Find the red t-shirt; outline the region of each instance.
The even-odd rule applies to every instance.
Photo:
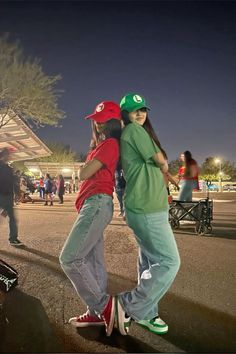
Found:
[[[181,166],[178,171],[179,178],[182,178],[184,176],[185,170],[185,166]]]
[[[41,178],[39,182],[40,187],[44,187],[44,182]]]
[[[115,181],[115,172],[117,165],[119,157],[119,144],[117,140],[113,138],[110,138],[98,144],[98,146],[88,154],[86,162],[90,161],[94,159],[99,160],[104,166],[96,172],[93,176],[86,180],[81,183],[80,189],[75,203],[78,213],[82,207],[85,200],[93,195],[102,193],[103,194],[107,194],[113,197],[113,193]]]

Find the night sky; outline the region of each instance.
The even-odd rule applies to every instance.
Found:
[[[62,128],[44,127],[35,132],[45,142],[56,141],[68,144],[79,153],[86,153],[90,140],[90,123],[82,118],[92,112],[96,104],[104,100],[113,100],[119,103],[122,96],[131,92],[144,95],[151,110],[149,116],[160,140],[169,157],[169,161],[177,158],[182,151],[189,149],[200,164],[209,155],[236,162],[236,8],[236,2],[222,1],[72,1],[6,1],[0,1],[0,33],[9,32],[12,40],[19,39],[26,56],[41,58],[41,62],[44,72],[50,75],[62,74],[62,79],[58,87],[65,91],[59,101],[59,107],[66,112],[67,118],[62,121]]]

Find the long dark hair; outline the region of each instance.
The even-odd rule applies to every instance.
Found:
[[[188,176],[186,177],[190,176],[190,166],[193,161],[192,155],[190,151],[186,151],[182,154],[184,154],[185,160],[185,176]]]
[[[102,133],[98,133],[96,129],[96,127],[94,121],[91,122],[92,132],[92,136],[90,144],[90,150],[92,150],[96,148],[96,147],[100,142],[105,140],[109,138],[114,138],[118,140],[118,142],[120,141],[121,133],[121,121],[117,119],[111,119],[104,123],[105,124],[105,128],[103,132]]]
[[[51,179],[51,177],[49,173],[46,173],[45,175],[46,179]]]
[[[168,160],[167,155],[165,151],[162,147],[160,142],[152,126],[149,118],[147,113],[147,116],[145,122],[142,127],[144,128],[150,137],[160,149],[165,159]],[[131,122],[129,118],[129,112],[125,110],[122,110],[121,113],[122,120],[125,126],[126,126],[131,123]]]

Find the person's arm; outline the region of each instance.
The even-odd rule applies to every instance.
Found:
[[[174,177],[175,178],[176,178],[178,184],[179,184],[184,175],[184,173],[185,167],[183,166],[181,167],[179,167],[178,172]]]
[[[168,171],[168,164],[162,153],[163,152],[157,152],[157,153],[152,156],[152,157],[156,164],[161,170],[164,174],[165,173]]]
[[[145,162],[152,160],[161,170],[164,173],[168,171],[168,166],[167,162],[162,153],[160,149],[155,143],[144,128],[139,125],[135,123],[132,123],[124,129],[128,129],[128,132],[124,139],[121,138],[121,148],[122,146],[122,142],[125,142],[133,147]]]
[[[78,172],[78,176],[79,182],[85,180],[86,180],[93,176],[97,171],[103,167],[103,164],[98,160],[94,159],[89,161],[83,166],[81,166]]]
[[[176,186],[176,187],[179,191],[179,187],[177,182],[172,175],[168,172],[167,173],[168,180],[171,181],[169,182]]]
[[[181,179],[181,175],[179,174],[178,173],[175,177],[177,180],[177,184],[179,184]]]

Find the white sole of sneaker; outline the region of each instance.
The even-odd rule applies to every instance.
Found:
[[[125,317],[125,313],[117,297],[116,299],[116,308],[117,322],[117,326],[119,330],[120,334],[124,335],[128,335],[129,329],[129,327],[126,327],[125,324],[128,324],[130,321],[130,319],[126,319]]]
[[[23,246],[23,244],[16,244],[8,243],[12,246],[17,247]]]
[[[106,326],[106,336],[108,336],[108,338],[111,334],[114,326],[115,316],[115,299],[116,298],[112,297],[112,301],[111,314],[110,321],[108,326]]]
[[[164,328],[160,327],[157,327],[148,323],[142,323],[142,321],[136,322],[136,323],[144,327],[153,333],[158,334],[166,334],[168,331],[168,326],[162,327]]]
[[[94,322],[90,323],[92,322],[79,323],[75,321],[77,320],[71,319],[67,322],[70,324],[75,327],[80,328],[94,326],[105,326],[105,323],[103,322],[95,322],[93,323]]]

